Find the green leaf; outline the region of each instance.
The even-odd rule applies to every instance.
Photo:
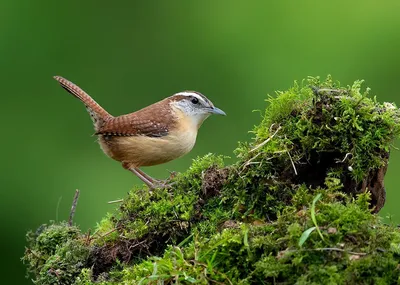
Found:
[[[316,227],[312,227],[303,232],[300,238],[298,243],[299,247],[303,247],[302,246],[308,238],[311,233],[316,229]]]

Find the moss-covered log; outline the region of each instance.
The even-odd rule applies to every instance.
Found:
[[[262,121],[253,131],[253,142],[240,143],[236,151],[237,163],[224,167],[224,158],[210,154],[195,160],[190,168],[172,179],[173,185],[169,188],[150,191],[146,188],[134,188],[115,213],[110,214],[99,223],[95,234],[90,236],[64,223],[43,225],[34,233],[28,233],[28,246],[23,259],[36,284],[192,284],[336,284],[394,284],[400,281],[400,233],[397,227],[385,225],[375,213],[383,207],[385,200],[384,176],[388,165],[390,145],[400,132],[400,112],[394,104],[388,103],[381,104],[369,96],[369,89],[361,92],[361,81],[356,81],[352,86],[341,87],[329,77],[323,83],[317,78],[310,78],[294,85],[291,89],[271,97]]]

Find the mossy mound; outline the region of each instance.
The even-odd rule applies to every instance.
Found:
[[[224,166],[224,158],[210,154],[195,160],[189,169],[173,178],[173,187],[166,189],[156,189],[151,192],[146,188],[134,188],[125,199],[116,213],[110,214],[98,224],[96,232],[91,236],[65,224],[53,224],[41,227],[37,233],[28,235],[29,244],[23,259],[37,284],[268,284],[347,284],[352,282],[368,284],[392,284],[400,282],[400,233],[397,227],[386,225],[374,214],[383,206],[385,199],[383,180],[388,164],[390,143],[400,134],[400,112],[393,103],[380,104],[366,92],[360,92],[361,81],[357,81],[351,86],[342,88],[329,77],[323,83],[317,78],[310,78],[284,92],[277,92],[277,97],[271,97],[262,121],[253,131],[255,138],[251,143],[241,143],[235,152],[238,159],[234,165]]]

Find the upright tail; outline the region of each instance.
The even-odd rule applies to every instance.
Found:
[[[79,87],[73,83],[62,77],[58,76],[54,76],[54,79],[58,81],[63,88],[70,93],[80,100],[85,104],[86,108],[92,119],[96,133],[104,123],[106,121],[113,117],[95,101],[84,91]]]

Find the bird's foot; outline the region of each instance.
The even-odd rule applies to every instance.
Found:
[[[163,186],[163,188],[168,188],[177,183],[175,182],[170,182],[176,177],[177,173],[178,172],[173,171],[169,171],[170,175],[168,178],[164,179],[153,179],[157,184]]]
[[[153,188],[154,186],[153,190],[155,188],[168,189],[172,188],[173,185],[177,183],[175,182],[170,182],[172,183],[168,182],[171,180],[167,179],[165,180],[159,180],[153,183]]]
[[[170,171],[170,175],[168,179],[162,180],[156,179],[150,176],[137,167],[135,167],[130,164],[126,162],[123,162],[122,165],[124,168],[132,172],[133,173],[147,185],[150,189],[161,188],[171,188],[175,183],[176,182],[171,182],[176,176],[177,173],[173,171]]]

